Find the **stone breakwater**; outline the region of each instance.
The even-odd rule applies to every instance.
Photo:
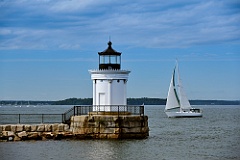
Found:
[[[43,140],[52,139],[57,140],[67,138],[72,138],[73,136],[69,129],[69,125],[60,123],[62,124],[12,124],[0,125],[0,141],[13,141],[32,140]]]
[[[149,137],[148,116],[124,115],[95,115],[92,112],[91,115],[76,116],[72,116],[70,125],[61,123],[59,124],[14,124],[0,125],[0,141],[11,141],[34,140],[45,140],[52,139],[56,140],[65,139],[143,139]]]

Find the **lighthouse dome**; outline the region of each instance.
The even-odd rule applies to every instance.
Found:
[[[110,40],[108,43],[108,48],[102,52],[98,52],[99,56],[99,69],[103,69],[106,70],[110,69],[119,70],[121,67],[121,52],[119,52],[115,51],[112,47],[112,43]]]

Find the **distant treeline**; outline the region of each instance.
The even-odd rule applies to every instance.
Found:
[[[0,105],[92,105],[93,99],[91,98],[68,98],[68,99],[56,101],[0,101]],[[145,97],[141,98],[127,98],[127,104],[130,105],[143,105],[141,104],[150,105],[165,105],[166,103],[166,99],[160,98],[150,98]],[[233,101],[227,100],[190,100],[190,104],[193,105],[240,105],[240,100]]]
[[[0,100],[0,105],[19,105],[17,106],[22,105],[50,105],[56,102],[54,101],[34,101],[18,100]]]
[[[166,105],[166,99],[158,98],[150,98],[144,97],[142,98],[127,98],[127,104],[130,105],[139,105],[143,104],[148,105]],[[190,100],[190,104],[193,105],[240,105],[240,100],[233,101],[232,99],[232,101],[228,100]]]
[[[68,99],[57,101],[54,102],[53,105],[92,105],[93,99],[91,98],[70,98]]]
[[[166,99],[160,98],[151,98],[144,97],[140,98],[127,98],[127,104],[130,105],[143,105],[141,104],[148,105],[165,105],[166,103]],[[233,101],[227,100],[190,100],[190,104],[193,105],[240,105],[240,100]],[[92,105],[93,99],[91,98],[71,98],[63,100],[53,102],[52,104],[55,105]]]

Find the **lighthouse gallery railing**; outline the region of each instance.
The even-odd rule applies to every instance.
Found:
[[[75,106],[64,113],[63,120],[64,121],[62,122],[69,123],[70,119],[72,116],[89,115],[93,114],[96,115],[102,115],[105,113],[111,113],[116,115],[117,116],[127,114],[135,115],[144,116],[144,107],[143,105],[139,106],[129,105],[91,105],[87,106],[81,105],[83,106]]]

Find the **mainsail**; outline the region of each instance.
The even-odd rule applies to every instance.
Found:
[[[171,80],[168,93],[166,105],[165,110],[171,110],[169,109],[179,108],[180,106],[179,100],[176,89],[175,84],[175,67],[173,73]]]

